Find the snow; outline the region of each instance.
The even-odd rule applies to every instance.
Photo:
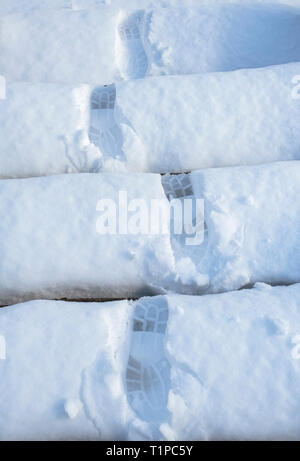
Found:
[[[117,48],[116,55],[118,66],[124,79],[138,78],[146,75],[189,74],[206,72],[225,71],[287,63],[300,60],[300,50],[298,45],[300,37],[300,9],[296,9],[273,5],[245,5],[226,4],[222,5],[207,5],[202,8],[168,8],[138,11],[139,12],[120,13],[118,21]],[[123,27],[127,31],[124,38],[122,34]]]
[[[246,167],[211,169],[195,172],[190,175],[195,197],[204,198],[208,241],[205,254],[201,261],[194,255],[194,261],[197,265],[197,270],[209,276],[210,280],[209,292],[213,292],[234,290],[256,282],[265,282],[274,284],[300,282],[300,249],[299,245],[300,233],[300,211],[298,198],[300,193],[300,162],[281,162],[272,164]]]
[[[289,287],[277,287],[265,292],[255,289],[217,295],[198,297],[169,297],[168,301],[170,313],[166,343],[167,356],[171,365],[171,389],[169,394],[168,407],[171,414],[171,422],[163,425],[163,432],[173,440],[274,440],[299,440],[299,406],[300,398],[298,380],[300,363],[295,354],[299,345],[295,337],[299,332],[300,286],[296,285]]]
[[[86,86],[23,83],[8,83],[6,90],[6,99],[0,101],[0,131],[2,155],[0,161],[0,177],[25,177],[51,174],[98,171],[101,157],[99,150],[91,145],[88,136],[89,104],[90,89]]]
[[[156,77],[123,82],[116,84],[115,122],[122,132],[116,136],[127,167],[131,171],[170,172],[180,172],[202,168],[263,163],[281,160],[299,159],[299,129],[300,109],[298,100],[293,98],[293,91],[295,87],[292,82],[293,77],[300,74],[300,63],[294,63],[265,68],[240,70],[232,72],[203,74],[203,75]]]
[[[200,297],[174,295],[143,298],[133,303],[122,301],[103,303],[69,303],[57,301],[35,301],[0,309],[0,333],[6,338],[7,358],[1,362],[0,440],[7,440],[191,440],[231,440],[274,439],[299,440],[299,374],[300,284],[287,287],[270,287],[266,290],[253,289]]]
[[[174,271],[174,260],[166,223],[167,217],[161,216],[161,227],[156,234],[147,233],[143,234],[126,233],[100,233],[98,222],[105,213],[98,204],[101,199],[113,201],[117,206],[119,202],[119,190],[126,192],[128,203],[139,196],[150,209],[150,200],[155,199],[168,203],[163,191],[159,175],[136,175],[83,174],[79,175],[61,175],[49,177],[0,181],[0,251],[1,255],[0,276],[0,305],[40,298],[97,299],[106,298],[137,297],[141,295],[162,293],[162,285]],[[137,211],[129,215],[128,222],[135,219]]]
[[[300,63],[292,63],[265,68],[186,76],[172,76],[156,77],[123,82],[105,87],[17,82],[7,84],[7,98],[0,101],[0,132],[3,154],[0,160],[0,177],[5,178],[81,172],[119,171],[150,172],[180,172],[202,168],[238,165],[247,165],[286,160],[299,159],[300,136],[299,131],[300,110],[298,100],[295,96],[297,86],[294,77],[300,74]]]
[[[73,419],[77,417],[79,413],[82,409],[82,404],[80,400],[78,399],[71,400],[73,399],[69,400],[67,400],[64,405],[64,408],[66,413],[69,417],[69,418]]]
[[[108,4],[95,0],[84,2],[78,0],[44,4],[53,7],[46,9],[32,2],[25,8],[18,7],[2,8],[0,52],[0,70],[9,81],[53,82],[70,83],[109,84],[122,78],[127,79],[139,78],[148,75],[183,74],[232,70],[243,68],[259,67],[296,61],[300,59],[299,41],[300,37],[300,9],[280,5],[242,4],[204,4],[192,2],[200,8],[158,8],[167,5],[160,2],[154,9],[141,9],[144,5],[136,4],[137,11],[132,10],[132,6],[119,2]],[[64,8],[53,8],[60,5]]]
[[[0,440],[94,440],[99,439],[112,440],[126,436],[126,424],[131,414],[122,387],[120,372],[126,351],[124,344],[128,316],[131,308],[127,301],[101,304],[95,303],[71,303],[44,301],[32,301],[28,303],[14,306],[0,310],[0,332],[6,337],[7,357],[5,361],[0,361],[1,376],[0,387],[1,391],[0,412]],[[73,419],[66,414],[66,401],[68,411],[73,413],[74,401],[76,409],[83,407]]]
[[[170,218],[172,203],[168,201],[166,193],[166,180],[155,174],[98,174],[65,175],[0,181],[0,251],[2,258],[0,269],[0,301],[2,305],[38,298],[63,299],[91,299],[133,297],[170,292],[189,294],[213,293],[233,290],[258,282],[275,284],[300,282],[299,220],[300,162],[280,162],[258,166],[209,169],[175,177],[179,185],[184,180],[181,193],[177,186],[177,197],[183,200],[204,200],[204,225],[196,245],[191,245],[186,232],[176,235]],[[119,224],[120,193],[128,194],[123,208],[128,225],[123,231]],[[189,219],[191,225],[198,227],[203,223],[203,210],[199,208]],[[159,199],[164,213],[154,214],[153,203]],[[111,201],[113,205],[113,214],[109,215]],[[138,203],[131,201],[137,198],[143,201]],[[174,186],[171,179],[168,190]]]
[[[1,16],[0,66],[1,72],[9,81],[17,81],[75,83],[82,83],[105,84],[114,81],[117,70],[114,63],[115,24],[116,15],[110,8],[102,7],[103,8],[73,11],[68,9],[48,10],[46,15],[44,10],[39,10]]]
[[[74,9],[87,8],[105,5],[118,8],[124,8],[124,0],[1,0],[0,7],[0,13],[5,14],[17,11],[23,11],[36,9],[65,8]],[[198,6],[214,4],[215,5],[224,3],[224,0],[126,0],[126,9],[131,10],[142,8],[167,7],[198,7]],[[272,0],[272,2],[269,0],[227,0],[226,3],[234,3],[247,5],[251,3],[271,4],[285,4],[295,6],[300,6],[299,0]]]
[[[0,315],[0,440],[299,440],[300,302],[300,107],[300,0],[210,0],[0,0],[0,290]],[[194,206],[182,234],[174,232],[187,209],[171,214],[174,198],[185,208],[188,199]],[[159,215],[150,214],[154,202],[160,202]]]

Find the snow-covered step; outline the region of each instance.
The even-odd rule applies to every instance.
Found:
[[[1,16],[0,61],[0,72],[10,81],[24,81],[47,82],[108,84],[117,78],[117,69],[115,63],[115,36],[117,24],[117,10],[104,5],[96,8],[74,10],[70,8],[52,9],[35,9],[23,12]]]
[[[206,274],[210,280],[209,291],[225,291],[237,289],[246,285],[260,281],[272,283],[291,283],[300,281],[300,202],[298,198],[300,193],[300,161],[296,162],[281,162],[260,166],[210,169],[192,173],[190,177],[195,197],[204,199],[204,213],[207,230],[207,240],[204,257],[197,258],[197,252],[192,257],[197,265],[197,271]]]
[[[300,159],[300,120],[299,89],[300,62],[265,68],[187,76],[169,76],[141,79],[104,86],[15,83],[7,83],[6,100],[0,100],[0,134],[1,144],[0,177],[4,178],[33,176],[71,172],[127,171],[152,172],[182,172],[201,168],[263,163],[284,160]]]
[[[200,8],[168,8],[148,10],[139,10],[135,12],[120,12],[118,20],[118,31],[116,45],[116,58],[121,75],[125,79],[140,78],[146,75],[189,74],[196,73],[234,70],[244,68],[252,68],[292,62],[300,60],[300,9],[271,5],[251,5],[224,4],[220,5],[207,5]]]
[[[300,286],[275,288],[259,285],[256,289],[211,296],[195,297],[168,297],[169,321],[165,340],[166,354],[171,366],[171,384],[168,399],[168,409],[171,414],[170,423],[162,424],[161,431],[167,439],[188,440],[216,440],[299,439],[300,434],[299,423],[300,396],[299,385],[300,359],[299,313],[300,303]]]
[[[150,209],[152,200],[156,200],[164,205],[168,206],[168,201],[164,193],[159,175],[82,174],[80,175],[61,175],[49,177],[0,181],[0,251],[1,255],[0,272],[0,305],[31,299],[46,298],[91,299],[133,297],[162,292],[162,286],[175,271],[175,264],[168,231],[168,215],[160,215],[157,233],[148,233],[136,235],[136,227],[139,231],[139,207]],[[126,200],[131,211],[127,214]],[[136,199],[140,200],[141,206]]]
[[[223,0],[126,0],[126,8],[135,9],[142,8],[169,7],[196,7],[214,5],[214,6],[225,3],[230,4],[232,3],[247,6],[252,3],[247,0],[226,0],[226,2]],[[271,4],[277,4],[294,6],[299,7],[299,0],[272,0],[272,2],[269,0],[256,0],[253,3],[262,5],[267,4],[268,6]],[[114,6],[118,6],[120,8],[124,8],[124,0],[103,0]],[[49,0],[55,2],[59,1],[63,2],[67,0]],[[86,1],[84,0],[72,0],[75,1]],[[12,1],[10,0],[3,0],[6,1]],[[37,1],[39,0],[32,0]]]
[[[299,439],[300,305],[300,285],[273,288],[259,283],[254,289],[209,296],[162,296],[141,299],[133,303],[122,301],[106,303],[70,303],[54,301],[35,301],[0,309],[0,440],[61,439],[147,440]]]
[[[104,299],[141,296],[169,292],[191,294],[212,293],[237,289],[259,281],[275,284],[300,282],[299,218],[300,214],[300,162],[280,162],[261,166],[209,169],[186,175],[164,176],[149,174],[98,174],[62,175],[47,177],[0,181],[0,304],[4,305],[35,298]],[[173,214],[175,204],[171,198],[176,198],[177,211]]]
[[[0,100],[0,144],[1,148],[0,165],[0,177],[27,177],[63,173],[90,172],[98,172],[101,165],[101,152],[91,144],[88,137],[90,112],[92,105],[90,87],[85,85],[43,84],[19,83],[6,83],[6,100]]]
[[[46,10],[34,2],[31,7],[11,9],[19,14],[1,15],[0,71],[8,80],[50,82],[107,84],[120,78],[128,79],[139,78],[149,75],[178,74],[223,71],[280,64],[300,60],[300,9],[276,5],[240,5],[234,4],[204,5],[200,8],[166,8],[144,9],[142,5],[138,5],[139,10],[132,11],[133,4],[115,3],[106,4],[100,1],[66,0],[60,4],[65,8],[55,9],[61,2],[44,3],[51,8]]]
[[[7,440],[82,440],[99,439],[110,440],[127,438],[128,422],[132,417],[123,387],[122,371],[127,358],[127,324],[132,308],[127,301],[108,303],[71,303],[44,301],[33,301],[28,303],[0,309],[0,332],[5,360],[0,360],[0,388],[2,395],[0,401],[0,440]]]
[[[256,164],[281,160],[300,159],[300,107],[299,100],[300,62],[257,69],[247,69],[230,72],[185,76],[168,76],[134,80],[116,84],[116,101],[113,120],[110,128],[99,120],[98,130],[102,137],[98,143],[104,157],[111,157],[111,153],[114,149],[128,169],[133,171],[168,172],[182,172],[201,168]],[[104,129],[108,138],[112,138],[107,148],[102,142]],[[92,121],[93,129],[98,127]],[[116,126],[119,130],[116,134]]]

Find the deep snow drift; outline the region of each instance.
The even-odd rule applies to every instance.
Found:
[[[7,84],[7,99],[0,101],[0,131],[2,155],[0,161],[0,178],[21,177],[71,172],[124,171],[153,172],[181,172],[200,168],[263,163],[281,160],[300,159],[300,140],[299,127],[300,119],[299,92],[295,76],[300,75],[300,63],[293,63],[265,68],[187,76],[173,76],[157,77],[128,81],[105,87],[82,85],[11,83]]]
[[[169,292],[196,294],[234,290],[259,281],[274,284],[300,282],[299,220],[300,214],[300,162],[283,162],[258,166],[203,170],[190,175],[168,176],[149,174],[109,174],[61,175],[49,177],[0,181],[0,299],[2,305],[33,298],[84,299],[132,297]],[[181,214],[172,216],[172,196],[181,200],[188,199],[195,204],[197,199],[204,200],[204,227],[202,208],[198,208],[184,226],[191,226],[191,235],[174,233],[171,219],[181,219]],[[119,226],[119,215],[124,212],[128,226],[124,229]],[[192,246],[186,239],[198,236],[203,237]],[[158,200],[163,207],[154,212],[153,202]],[[125,202],[120,201],[120,192],[128,194]],[[113,202],[113,213],[109,216],[110,202]]]
[[[144,298],[132,304],[126,301],[110,303],[73,303],[38,301],[0,309],[0,334],[6,343],[6,360],[0,360],[1,379],[0,384],[0,436],[1,440],[58,439],[151,440],[272,439],[299,439],[300,392],[299,388],[300,354],[300,285],[273,288],[259,283],[255,289],[217,295],[198,296],[175,296]]]

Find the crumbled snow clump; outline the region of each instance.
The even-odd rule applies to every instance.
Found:
[[[300,356],[300,319],[299,314],[300,284],[289,287],[278,287],[265,291],[254,289],[207,296],[161,296],[141,299],[132,304],[127,301],[104,303],[69,303],[54,301],[33,301],[0,310],[0,333],[6,340],[6,360],[0,360],[0,440],[76,440],[81,439],[126,440],[204,440],[299,439],[300,392],[299,388]]]
[[[65,403],[64,408],[66,413],[69,417],[69,418],[73,419],[77,417],[82,408],[82,404],[80,400],[78,399],[74,399],[76,400],[67,400]]]

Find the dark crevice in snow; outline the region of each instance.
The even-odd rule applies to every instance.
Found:
[[[127,298],[121,297],[119,298],[73,298],[75,299],[69,298],[51,298],[51,300],[56,301],[70,302],[70,303],[74,302],[75,303],[103,303],[108,302],[130,300],[135,301],[139,299],[139,297],[135,297]],[[2,308],[9,307],[12,305],[21,304],[27,301],[22,300],[19,303],[15,302],[12,304],[6,304],[0,305],[0,309]],[[31,301],[35,299],[32,295],[28,301],[30,301]]]

